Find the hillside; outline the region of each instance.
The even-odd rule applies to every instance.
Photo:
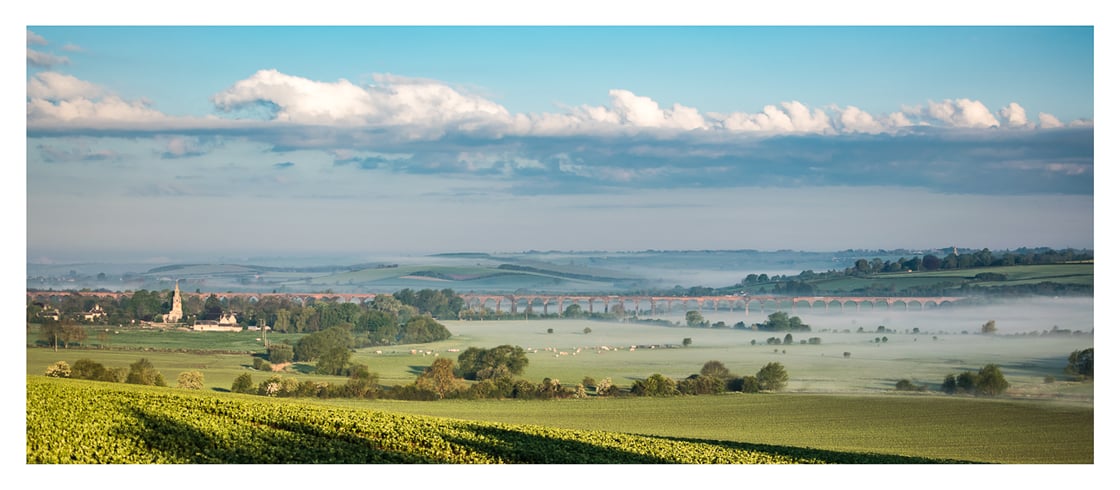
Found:
[[[318,463],[322,464],[417,463],[610,464],[711,463],[944,463],[953,461],[711,441],[685,440],[600,431],[555,429],[538,426],[465,421],[424,416],[400,415],[371,410],[337,408],[299,400],[268,398],[27,376],[27,463],[126,464],[130,463],[229,464]]]

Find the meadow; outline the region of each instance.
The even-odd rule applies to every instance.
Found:
[[[27,377],[27,463],[126,464],[130,463],[253,464],[265,463],[485,463],[575,464],[748,463],[939,463],[960,461],[792,447],[634,435],[613,431],[563,429],[534,425],[476,422],[326,406],[307,401],[228,394],[208,394],[164,388],[39,377]]]
[[[455,358],[462,349],[510,344],[527,348],[530,363],[520,377],[535,383],[549,377],[571,387],[585,378],[609,378],[623,388],[656,372],[678,380],[698,372],[706,360],[721,360],[735,375],[753,375],[769,361],[782,362],[791,377],[784,393],[751,395],[735,393],[710,396],[681,396],[663,399],[626,397],[544,401],[500,400],[419,402],[335,400],[301,400],[312,405],[491,422],[748,444],[1000,463],[1084,463],[1093,461],[1093,383],[1075,382],[1063,374],[1069,352],[1093,346],[1092,299],[1050,299],[920,311],[872,310],[851,311],[797,310],[813,331],[793,333],[793,344],[768,346],[765,340],[785,333],[612,321],[563,320],[447,321],[452,338],[437,343],[364,348],[353,353],[353,360],[367,364],[384,386],[410,383],[439,356]],[[205,393],[223,397],[239,374],[249,372],[258,383],[270,374],[253,370],[251,354],[265,351],[257,333],[179,332],[124,329],[108,338],[109,349],[98,349],[96,336],[90,335],[85,349],[27,348],[27,375],[38,378],[54,361],[90,358],[109,366],[126,368],[142,356],[149,359],[173,387],[178,372],[197,369],[205,374]],[[937,390],[945,375],[977,370],[986,363],[998,363],[1011,386],[1004,396],[991,399],[943,395]],[[313,366],[295,364],[283,376],[340,383],[342,379],[313,373]],[[705,319],[730,323],[744,317],[743,311],[704,311]],[[904,378],[928,391],[900,393],[893,386]],[[980,324],[989,319],[997,320],[997,335],[978,335]],[[271,334],[271,341],[297,341],[298,335]],[[683,324],[683,311],[664,319]],[[28,342],[34,344],[38,332],[29,327]],[[811,337],[820,338],[820,344],[801,343]],[[1057,326],[1067,334],[1048,333]]]

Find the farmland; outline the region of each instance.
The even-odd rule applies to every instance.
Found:
[[[953,461],[799,448],[707,441],[693,441],[592,430],[563,430],[539,426],[460,421],[422,416],[396,415],[375,410],[328,407],[307,402],[232,395],[195,394],[176,390],[29,377],[27,404],[27,463],[42,463],[378,463],[548,463],[552,464],[655,463],[922,463]]]

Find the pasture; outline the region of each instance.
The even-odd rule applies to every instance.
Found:
[[[597,380],[608,377],[623,388],[656,372],[679,380],[697,372],[706,360],[720,360],[736,375],[754,375],[766,362],[780,361],[791,375],[787,391],[809,393],[861,393],[891,391],[901,378],[935,390],[947,374],[977,370],[987,363],[999,364],[1011,385],[1010,396],[1061,398],[1092,402],[1092,384],[1042,383],[1047,375],[1061,380],[1069,352],[1093,346],[1092,300],[1042,301],[919,311],[796,311],[812,328],[812,332],[794,332],[792,345],[766,345],[768,337],[784,338],[784,333],[725,329],[673,327],[639,323],[579,320],[446,321],[453,337],[437,343],[364,348],[356,351],[352,358],[379,374],[382,385],[408,384],[439,355],[453,358],[470,346],[488,348],[504,344],[519,345],[530,351],[530,362],[522,377],[536,383],[548,376],[570,386],[589,376]],[[106,340],[112,350],[27,348],[27,374],[36,376],[57,360],[75,361],[86,356],[110,367],[126,367],[140,357],[148,357],[169,381],[182,370],[203,371],[207,388],[228,389],[236,376],[248,370],[261,379],[267,374],[252,371],[250,352],[265,352],[257,333],[188,332],[139,330],[121,330]],[[744,312],[703,312],[710,321],[738,321]],[[976,335],[982,322],[995,318],[999,335]],[[330,379],[311,373],[313,366],[295,366],[292,376]],[[299,334],[270,334],[272,342],[298,342]],[[1056,326],[1082,334],[1037,335]],[[198,353],[191,350],[247,352],[243,354]],[[812,337],[821,338],[820,345],[800,343]],[[37,331],[28,330],[28,343],[36,341]],[[96,346],[98,341],[92,333],[86,344]],[[683,311],[668,319],[683,322]],[[693,341],[689,347],[680,346],[686,336]],[[751,312],[757,320],[764,314]]]

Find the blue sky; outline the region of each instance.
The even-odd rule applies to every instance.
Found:
[[[1052,246],[1093,247],[1094,182],[1094,27],[299,27],[71,27],[30,24],[27,29],[26,121],[27,247],[28,260],[93,260],[105,257],[150,258],[154,261],[233,255],[383,254],[458,251],[707,249],[806,249]]]

